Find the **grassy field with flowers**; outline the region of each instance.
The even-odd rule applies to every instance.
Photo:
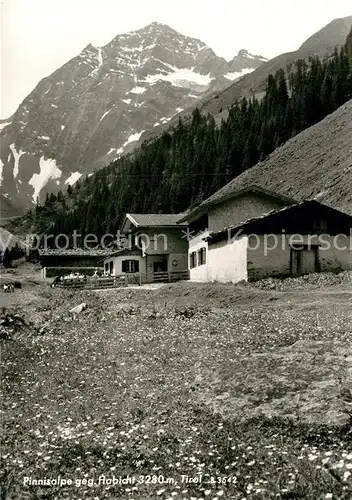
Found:
[[[264,290],[249,285],[183,284],[163,286],[160,290],[121,290],[101,292],[70,292],[37,285],[6,297],[6,306],[12,313],[25,318],[26,325],[8,330],[2,341],[2,498],[7,500],[36,499],[139,499],[306,499],[350,499],[352,495],[352,413],[349,397],[352,381],[352,344],[351,287],[347,285],[321,289],[285,291]],[[83,301],[88,307],[74,319],[68,311]]]

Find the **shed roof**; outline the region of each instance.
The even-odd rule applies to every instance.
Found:
[[[130,256],[132,257],[141,256],[143,251],[137,248],[119,248],[121,249],[116,249],[110,254],[104,257],[102,260],[106,260],[112,258],[112,257],[123,256]]]
[[[139,214],[127,213],[126,218],[130,220],[134,226],[139,227],[178,227],[183,225],[187,225],[187,223],[178,225],[178,220],[186,215],[184,213],[178,214]]]
[[[321,203],[315,200],[304,200],[304,201],[288,206],[282,208],[278,210],[273,210],[268,213],[247,220],[232,226],[229,226],[219,231],[210,233],[208,237],[203,239],[207,241],[220,241],[226,237],[229,233],[229,231],[234,233],[239,231],[246,232],[251,231],[254,233],[263,227],[264,224],[277,220],[279,220],[282,215],[288,214],[292,215],[300,209],[310,207],[317,211],[330,215],[330,217],[338,218],[343,222],[344,226],[352,228],[352,216]]]
[[[186,222],[194,217],[203,213],[209,208],[225,201],[236,198],[245,194],[255,194],[265,196],[282,202],[288,205],[296,204],[297,200],[285,196],[253,184],[246,186],[239,186],[231,182],[224,186],[212,195],[197,206],[190,210],[189,212],[179,219],[179,223]]]
[[[89,249],[76,248],[72,249],[39,249],[39,257],[46,257],[50,256],[57,257],[100,257],[108,256],[114,253],[117,250],[97,249]]]

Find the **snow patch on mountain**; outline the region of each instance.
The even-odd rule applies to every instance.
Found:
[[[171,117],[164,117],[160,119],[160,122],[164,124],[168,122],[173,118]]]
[[[130,90],[129,93],[138,94],[144,94],[142,93],[146,92],[147,88],[146,87],[142,87],[136,86]]]
[[[0,123],[0,131],[4,129],[6,126],[11,125],[12,122],[2,122],[4,123]]]
[[[228,73],[224,75],[225,78],[229,80],[233,81],[247,74],[248,74],[255,70],[250,68],[246,68],[239,72]]]
[[[114,106],[111,108],[103,114],[100,120],[100,122],[104,120],[102,119],[104,119],[106,115],[110,113]]]
[[[82,177],[82,174],[78,172],[74,172],[66,179],[65,184],[67,184],[71,185],[75,184],[80,177]]]
[[[125,52],[132,52],[130,53],[138,52],[142,52],[142,51],[152,47],[156,45],[154,44],[153,44],[149,46],[144,47],[142,43],[140,46],[136,47],[129,47],[127,46],[121,47],[121,50]]]
[[[18,175],[19,171],[19,162],[20,158],[24,153],[24,151],[21,151],[21,149],[18,153],[17,151],[14,143],[9,146],[9,148],[11,149],[14,159],[14,163],[13,176],[15,179]]]
[[[145,131],[146,130],[143,130],[139,133],[135,133],[131,134],[127,140],[123,145],[123,148],[129,144],[133,142],[135,142],[139,140],[142,135]]]
[[[161,73],[152,75],[148,75],[144,80],[148,84],[153,85],[161,80],[171,82],[175,86],[184,87],[186,82],[195,83],[202,86],[208,86],[212,79],[210,73],[206,75],[203,75],[194,71],[194,68],[179,68],[171,66],[171,72],[165,74]]]
[[[3,176],[3,169],[4,165],[0,157],[0,185],[2,184]]]
[[[35,202],[38,195],[43,202],[48,191],[67,188],[67,179],[74,183],[79,172],[85,173],[98,169],[135,148],[144,137],[144,129],[157,133],[156,127],[166,125],[179,113],[189,108],[208,91],[220,91],[231,83],[231,78],[224,78],[224,73],[234,79],[245,73],[240,71],[246,67],[257,68],[258,62],[249,57],[243,51],[231,61],[218,57],[204,42],[183,35],[163,24],[153,23],[143,29],[117,36],[103,47],[88,45],[79,54],[39,83],[36,88],[19,107],[14,116],[0,124],[1,136],[6,136],[2,160],[4,164],[2,168],[3,176],[17,174],[16,182],[8,185],[13,195],[26,204],[31,197]],[[19,133],[25,153],[20,159],[7,145],[20,143]]]
[[[103,65],[103,52],[102,48],[98,47],[96,48],[98,51],[98,53],[96,55],[97,63],[98,61],[98,66],[92,71],[91,76],[95,76],[98,72],[99,70]]]
[[[56,164],[56,160],[50,158],[46,159],[42,156],[39,161],[40,170],[40,174],[33,174],[33,175],[28,183],[33,187],[34,191],[32,197],[34,204],[36,201],[39,196],[41,191],[46,185],[50,179],[60,179],[62,172]]]
[[[128,144],[127,140],[123,146],[124,147],[116,148],[110,148],[110,149],[107,154],[107,155],[111,155],[113,154],[118,157],[124,152],[125,146],[126,145]],[[129,142],[133,142],[135,141],[131,141]]]

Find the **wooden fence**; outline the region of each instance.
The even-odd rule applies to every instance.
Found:
[[[169,283],[184,280],[189,280],[189,270],[184,270],[182,271],[156,272],[148,273],[142,273],[128,274],[124,275],[126,279],[128,284],[136,284],[143,285],[141,284],[160,283]]]
[[[72,273],[77,272],[81,273],[87,276],[93,276],[94,272],[98,270],[103,273],[105,268],[97,266],[60,266],[58,267],[43,267],[41,270],[41,277],[45,279],[46,278],[53,278],[57,276],[61,276],[64,274],[68,274]]]
[[[92,290],[106,288],[115,288],[126,287],[133,284],[140,285],[152,283],[170,283],[189,279],[189,271],[183,271],[161,272],[145,274],[140,273],[130,274],[125,274],[120,276],[102,277],[92,277],[65,279],[57,283],[56,286],[63,288],[88,289]]]

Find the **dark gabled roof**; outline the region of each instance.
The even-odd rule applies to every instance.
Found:
[[[300,208],[312,207],[321,211],[327,212],[332,216],[341,218],[344,222],[352,228],[352,216],[321,203],[315,200],[306,200],[296,204],[284,207],[278,210],[273,210],[268,213],[262,215],[255,218],[252,218],[232,226],[227,227],[219,231],[210,233],[208,237],[204,238],[205,241],[210,241],[214,242],[222,240],[228,236],[229,232],[234,234],[240,231],[244,234],[248,233],[250,231],[255,233],[263,223],[271,222],[285,214],[288,214],[293,212]]]
[[[225,201],[236,198],[242,195],[251,193],[263,195],[270,198],[278,200],[286,204],[292,205],[297,203],[297,200],[288,197],[274,192],[256,185],[241,186],[235,185],[233,180],[231,182],[224,186],[189,212],[179,219],[179,223],[185,222],[197,215],[205,212],[209,208]]]
[[[180,213],[182,214],[136,214],[126,213],[126,219],[129,219],[135,227],[178,227],[177,221],[186,214]]]
[[[102,257],[111,255],[116,250],[98,249],[87,249],[76,248],[72,249],[39,249],[39,256],[42,257],[50,256],[57,257],[70,257],[68,256],[77,257]]]
[[[134,248],[132,249],[128,248],[124,248],[118,249],[115,248],[110,254],[102,258],[99,262],[103,262],[107,260],[108,259],[119,256],[133,257],[140,256],[142,255],[142,251],[138,249]]]
[[[142,255],[142,251],[138,249],[120,248],[122,249],[115,249],[110,255],[106,256],[103,260],[105,260],[112,257],[121,256],[140,256]]]

